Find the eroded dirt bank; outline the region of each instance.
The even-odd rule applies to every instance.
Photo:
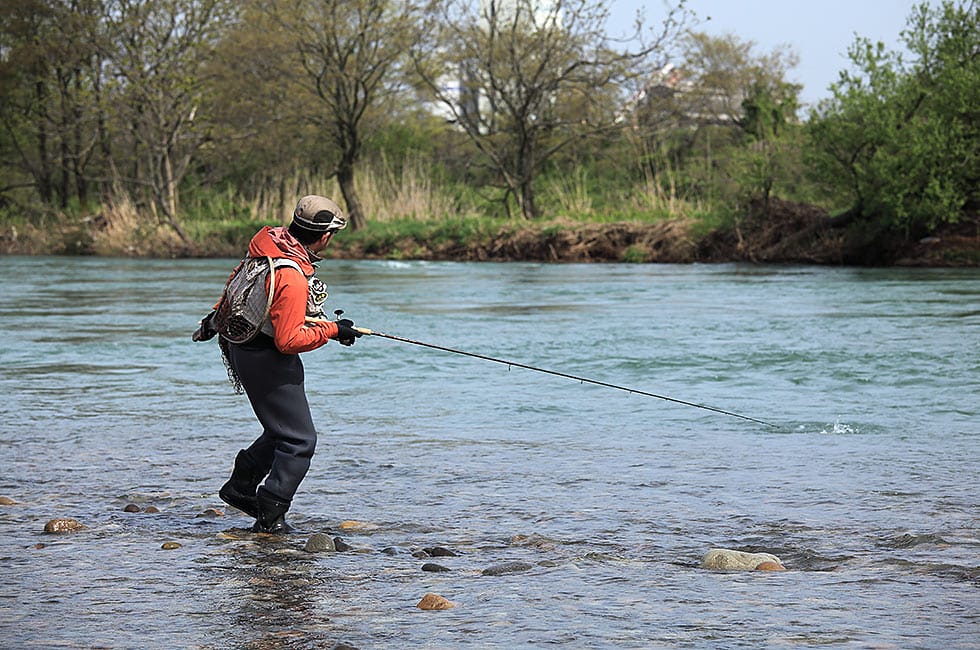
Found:
[[[725,262],[790,263],[867,266],[980,266],[980,215],[973,215],[937,233],[904,236],[878,230],[847,215],[832,217],[818,207],[773,199],[768,206],[753,206],[748,215],[725,227],[704,233],[694,219],[679,219],[650,223],[513,222],[490,234],[463,239],[422,234],[394,239],[372,239],[368,237],[339,237],[326,252],[333,259],[415,259],[439,261],[503,261],[679,263],[718,263]],[[196,244],[189,249],[170,232],[159,228],[148,236],[124,236],[105,219],[93,218],[82,224],[73,224],[57,231],[58,226],[19,232],[11,227],[0,231],[0,254],[102,255],[140,257],[237,257],[244,249],[252,230]]]

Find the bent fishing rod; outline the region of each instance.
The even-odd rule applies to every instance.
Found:
[[[586,383],[662,400],[738,418],[771,427],[776,427],[775,424],[741,414],[711,406],[683,400],[663,395],[558,371],[534,366],[510,360],[493,357],[481,354],[457,349],[380,332],[361,327],[353,327],[354,330],[363,335],[374,336],[400,342],[424,347],[501,364],[510,367],[515,367],[569,379],[582,383]],[[342,310],[337,310],[338,317],[342,314]],[[312,318],[308,321],[322,320]]]

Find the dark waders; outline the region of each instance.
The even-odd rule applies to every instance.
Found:
[[[241,381],[256,416],[263,428],[262,434],[246,449],[239,453],[232,478],[221,491],[223,500],[226,493],[245,497],[242,505],[229,499],[224,500],[258,518],[255,530],[261,532],[288,532],[284,516],[299,485],[308,471],[316,444],[316,434],[304,387],[304,369],[299,355],[280,353],[271,338],[261,333],[252,341],[242,345],[228,344],[229,361]],[[263,478],[265,483],[255,492],[249,493]],[[251,494],[255,494],[254,511],[249,511],[252,506]]]

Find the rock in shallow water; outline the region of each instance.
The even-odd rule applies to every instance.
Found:
[[[11,505],[17,505],[17,502],[12,499],[8,497],[2,496],[0,496],[0,505],[6,506]]]
[[[45,533],[55,534],[76,532],[85,528],[85,526],[76,520],[69,518],[56,518],[47,522],[44,528]]]
[[[429,610],[444,610],[453,608],[456,604],[443,597],[433,593],[426,593],[417,605],[418,609]]]
[[[786,569],[780,563],[771,561],[764,561],[755,567],[755,570],[762,571],[785,571]]]
[[[729,549],[710,549],[702,558],[701,567],[706,569],[719,570],[785,570],[780,559],[774,555],[767,553],[751,553]]]
[[[316,533],[309,538],[304,548],[308,552],[333,552],[337,550],[335,544],[334,539],[330,536],[324,533]]]
[[[447,567],[434,563],[424,563],[421,568],[422,571],[431,572],[447,572],[451,570]]]
[[[423,549],[429,556],[434,557],[456,557],[458,554],[450,549],[440,546],[436,546],[434,547],[428,547]]]
[[[181,548],[182,546],[180,543],[172,541],[166,542],[161,545],[161,549],[166,550],[173,550]]]
[[[514,561],[491,566],[482,571],[482,575],[489,576],[496,576],[527,571],[533,568],[532,565],[524,562]]]

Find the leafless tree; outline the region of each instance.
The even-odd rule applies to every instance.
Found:
[[[643,15],[637,17],[635,33],[618,40],[606,34],[609,12],[607,0],[450,0],[443,7],[441,22],[431,30],[435,38],[428,51],[434,48],[441,54],[438,66],[419,59],[417,70],[435,99],[444,105],[459,128],[463,129],[502,181],[505,205],[513,197],[523,218],[536,218],[535,178],[547,160],[570,143],[617,126],[630,83],[648,77],[668,59],[668,48],[681,32],[688,16],[683,0],[666,8],[660,28],[648,31]]]
[[[355,168],[361,154],[366,129],[373,113],[383,111],[386,100],[394,95],[399,88],[407,52],[420,40],[425,23],[423,18],[433,7],[428,0],[273,0],[268,3],[269,10],[293,38],[302,74],[293,80],[299,89],[294,101],[309,102],[309,118],[328,132],[336,149],[335,156],[323,156],[336,159],[336,176],[345,201],[353,230],[363,226],[365,217],[355,186]]]

